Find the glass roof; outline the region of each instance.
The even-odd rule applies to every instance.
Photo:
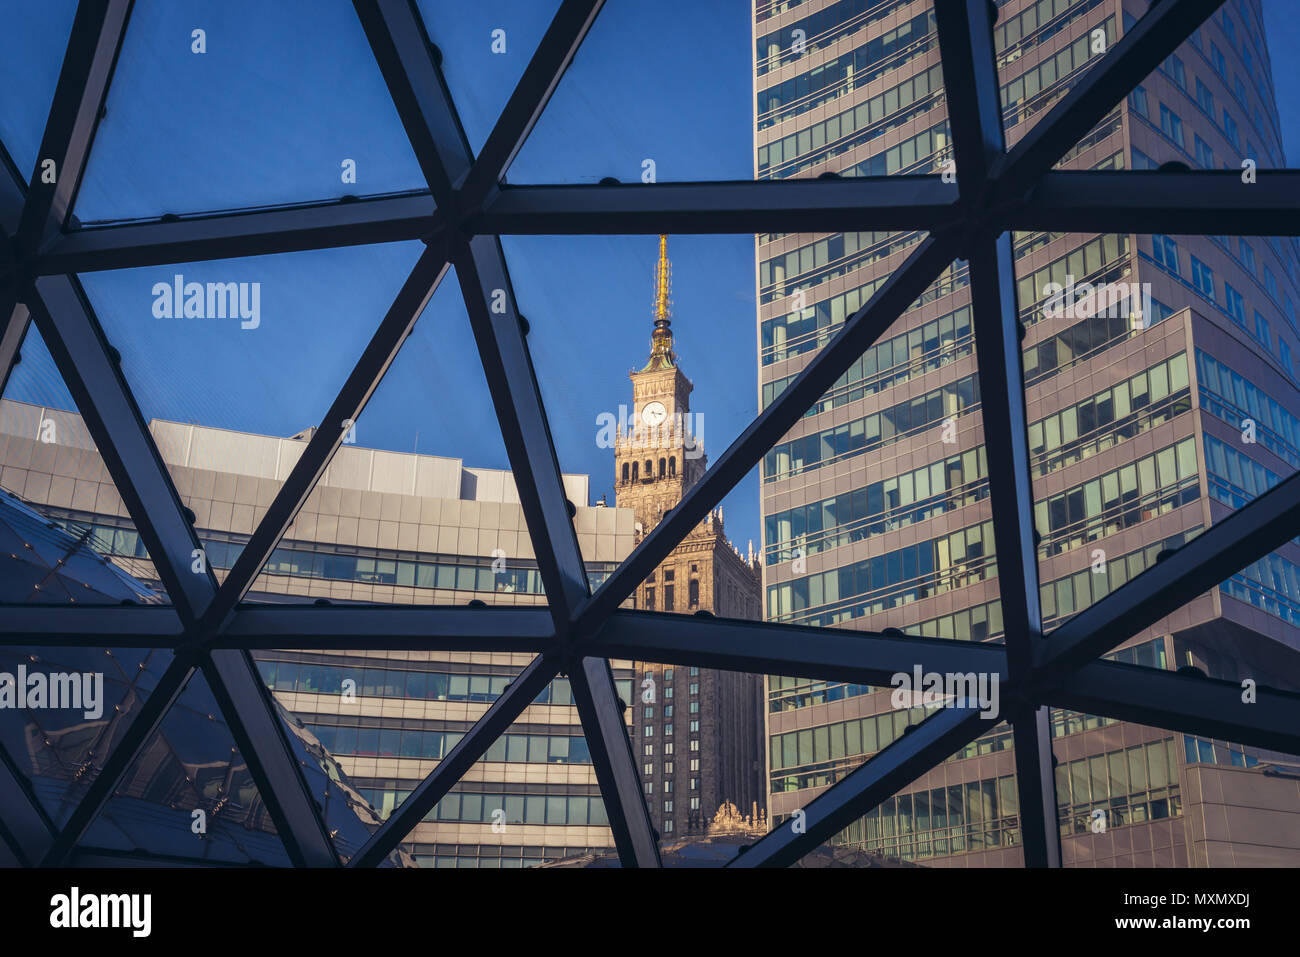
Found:
[[[1188,766],[1287,767],[1300,749],[1300,512],[1294,503],[1300,458],[1300,248],[1294,240],[1296,173],[1285,168],[1272,70],[1254,6],[1199,4],[1191,18],[1154,4],[1142,17],[1093,0],[1002,0],[994,5],[843,0],[718,7],[567,0],[458,10],[442,3],[70,4],[9,11],[0,50],[14,77],[0,97],[0,587],[0,701],[30,671],[100,677],[97,706],[0,706],[0,794],[0,839],[23,864],[63,865],[87,855],[242,865],[508,867],[560,861],[757,866],[977,856],[983,866],[1055,866],[1093,859],[1096,812],[1118,829],[1175,817],[1194,799]],[[900,702],[888,687],[913,668],[985,683]],[[1232,700],[1241,681],[1259,682],[1264,705],[1243,718]],[[967,761],[960,784],[925,775]],[[1105,728],[1142,729],[1117,751]]]

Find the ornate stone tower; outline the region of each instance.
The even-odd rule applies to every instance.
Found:
[[[725,800],[756,807],[765,803],[761,676],[635,662],[636,693],[632,702],[634,743],[652,821],[664,841],[703,831],[713,811]],[[701,415],[690,412],[689,400],[693,387],[677,363],[671,328],[670,270],[666,236],[661,236],[656,272],[650,359],[642,369],[630,371],[634,399],[631,418],[616,441],[615,504],[634,510],[639,541],[706,471]],[[633,600],[636,609],[750,619],[761,618],[759,562],[751,550],[746,558],[725,538],[721,508],[697,525],[640,587]]]
[[[660,236],[660,256],[656,267],[653,328],[649,361],[643,368],[629,372],[633,387],[633,408],[626,424],[621,424],[616,446],[616,505],[634,509],[641,536],[649,532],[705,470],[707,464],[699,420],[691,414],[689,400],[693,385],[678,366],[671,328],[671,274],[667,251],[667,236]]]

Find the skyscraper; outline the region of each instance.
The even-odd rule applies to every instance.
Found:
[[[765,805],[762,765],[761,677],[701,668],[639,663],[634,666],[633,741],[652,822],[663,838],[701,832],[724,801],[735,802],[743,813]],[[633,402],[629,424],[617,437],[615,468],[616,505],[633,512],[636,541],[647,535],[705,472],[707,462],[699,420],[690,408],[691,383],[678,363],[671,327],[670,272],[666,236],[661,236],[655,275],[654,319],[648,363],[632,372]],[[644,610],[754,619],[761,616],[759,562],[751,552],[745,557],[726,538],[721,508],[702,521],[640,587],[635,606]]]
[[[1295,390],[1300,257],[1293,239],[1026,233],[1014,237],[1043,615],[1048,630],[1131,578],[1300,466],[1300,397]],[[775,621],[911,633],[958,640],[997,640],[1002,628],[966,270],[959,261],[869,350],[765,459],[762,477],[766,619]],[[759,178],[952,173],[943,77],[930,3],[811,0],[805,3],[755,3],[755,175]],[[1059,710],[1052,716],[1064,863],[1124,866],[1296,862],[1300,857],[1295,758]],[[1072,150],[1060,165],[1065,169],[1225,168],[1248,178],[1285,165],[1258,2],[1238,0],[1225,6]],[[757,236],[761,402],[769,403],[890,274],[921,234],[880,232]],[[1216,678],[1300,688],[1300,548],[1292,543],[1124,643],[1111,657],[1151,668],[1192,668]],[[1004,724],[875,809],[836,838],[908,858],[958,865],[1020,862],[1010,730]],[[770,677],[767,710],[770,813],[779,822],[920,719],[922,708],[895,709],[887,689]],[[995,39],[1007,143],[1013,145],[1148,8],[1142,0],[1009,0],[997,4]]]

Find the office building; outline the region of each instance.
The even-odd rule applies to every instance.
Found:
[[[1294,239],[1016,233],[1014,241],[1044,626],[1049,631],[1300,467],[1300,399],[1296,385],[1300,259]],[[762,492],[766,620],[994,641],[1002,628],[967,271],[959,260],[860,359],[764,460]],[[760,178],[954,173],[934,13],[925,1],[814,0],[755,4],[755,175]],[[1066,865],[1175,866],[1300,862],[1298,758],[1057,710],[1053,716],[1059,819]],[[1237,0],[1225,5],[1065,156],[1063,169],[1229,168],[1246,176],[1285,166],[1259,3]],[[1293,689],[1300,687],[1300,547],[1291,543],[1126,641],[1111,659]],[[922,239],[920,232],[757,236],[761,402],[769,404]],[[839,834],[836,839],[907,858],[955,866],[1020,863],[1010,729],[1004,723]],[[922,717],[922,709],[894,710],[887,689],[771,677],[768,686],[770,814],[779,823]],[[997,4],[995,40],[1007,144],[1011,147],[1149,7],[1144,0],[1006,0]]]
[[[763,777],[762,676],[642,662],[633,668],[638,684],[633,704],[633,749],[638,760],[652,824],[664,839],[701,832],[725,801],[743,807],[766,804]],[[666,236],[660,236],[655,276],[654,317],[649,360],[641,369],[629,372],[634,391],[630,419],[616,438],[615,493],[617,506],[633,513],[634,542],[648,534],[704,473],[708,465],[698,415],[689,408],[693,385],[679,365],[671,328],[671,281]],[[717,508],[697,525],[645,581],[636,596],[638,609],[748,619],[760,618],[760,566],[751,546],[744,557],[725,535],[723,509]]]

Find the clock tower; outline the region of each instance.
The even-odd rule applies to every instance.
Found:
[[[664,841],[704,830],[715,809],[727,801],[756,810],[766,802],[762,676],[634,661],[634,699],[629,712],[652,823]],[[701,415],[690,411],[692,384],[679,367],[671,329],[670,271],[666,237],[660,235],[649,359],[643,368],[630,371],[634,402],[627,423],[621,423],[615,446],[615,505],[633,510],[637,542],[646,536],[706,471]],[[630,601],[633,608],[649,612],[673,612],[755,620],[761,617],[761,568],[751,546],[746,557],[726,538],[720,507],[693,528],[637,589]]]
[[[704,472],[707,464],[699,418],[691,414],[689,398],[694,386],[678,366],[671,328],[671,276],[667,250],[667,236],[661,236],[655,275],[654,319],[649,360],[643,368],[629,372],[633,388],[633,408],[628,422],[621,423],[616,445],[615,468],[616,505],[634,510],[640,537],[649,532]]]

